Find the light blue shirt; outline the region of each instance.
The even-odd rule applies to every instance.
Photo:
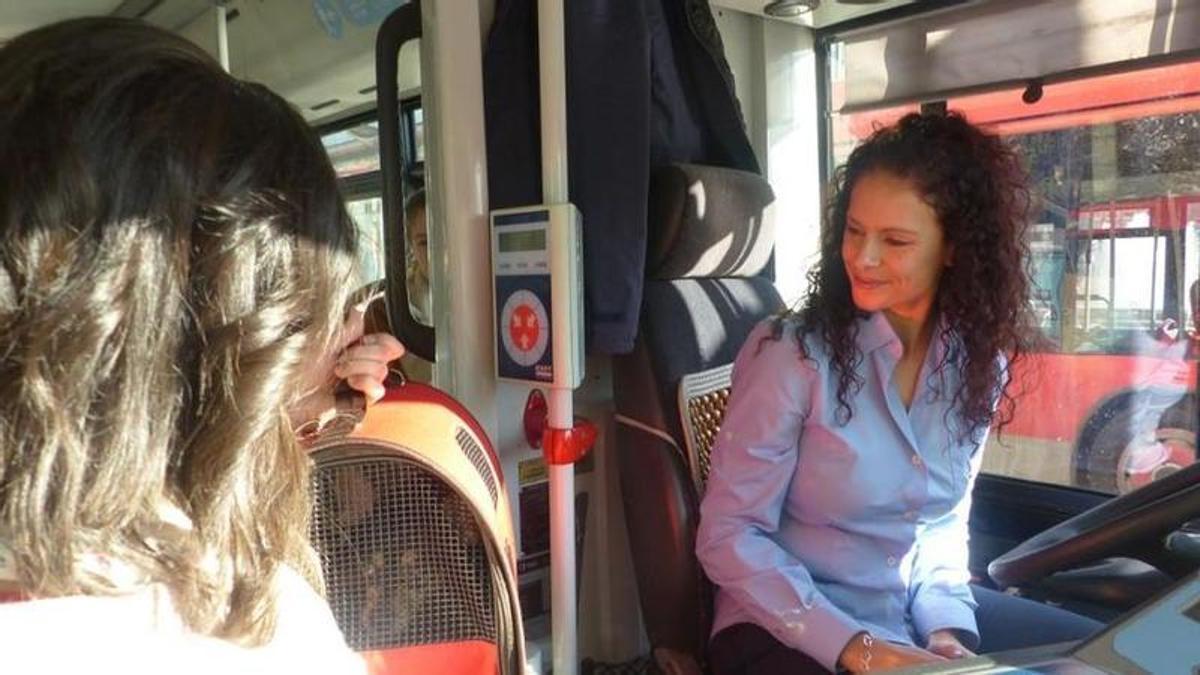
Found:
[[[757,326],[734,361],[732,394],[714,450],[696,543],[699,559],[717,589],[714,633],[737,623],[754,623],[833,670],[841,650],[855,633],[866,629],[880,639],[923,645],[932,631],[947,628],[961,630],[968,649],[978,645],[974,600],[968,586],[968,521],[971,488],[980,466],[985,431],[962,443],[951,401],[960,376],[953,363],[934,373],[946,347],[935,333],[908,410],[891,380],[903,348],[885,317],[879,312],[859,321],[857,343],[863,356],[856,370],[864,385],[850,399],[853,416],[845,426],[838,424],[837,379],[822,339],[809,335],[805,342],[810,358],[800,355],[794,324],[786,323],[782,340],[770,340],[768,324]]]

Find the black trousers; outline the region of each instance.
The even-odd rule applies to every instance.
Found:
[[[981,639],[978,653],[989,653],[1083,639],[1104,626],[1100,622],[1051,606],[976,586],[971,587],[978,605],[976,617]],[[764,629],[756,625],[744,623],[728,627],[714,636],[710,644],[710,661],[714,675],[803,675],[828,673],[826,669],[807,655],[782,644]]]

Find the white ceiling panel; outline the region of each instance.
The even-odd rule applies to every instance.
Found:
[[[70,18],[93,15],[106,15],[111,13],[122,4],[122,0],[6,0],[0,4],[0,39],[9,39],[21,33],[43,25]]]
[[[214,5],[212,0],[0,0],[0,40],[8,39],[31,29],[65,19],[89,16],[117,15],[142,18],[171,30],[177,30],[190,23]]]

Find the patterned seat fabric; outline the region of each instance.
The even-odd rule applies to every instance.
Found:
[[[698,495],[702,495],[710,467],[710,455],[721,424],[731,388],[731,365],[724,365],[716,368],[684,376],[681,380],[679,392],[680,410],[684,417],[682,421],[689,469]]]

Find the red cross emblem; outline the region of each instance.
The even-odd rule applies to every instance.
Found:
[[[527,304],[520,304],[514,310],[508,328],[512,344],[522,351],[527,352],[537,344],[541,329],[536,312]]]

